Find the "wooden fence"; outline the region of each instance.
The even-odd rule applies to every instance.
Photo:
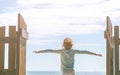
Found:
[[[104,33],[106,40],[106,75],[120,75],[119,66],[119,46],[120,42],[119,35],[119,26],[114,26],[114,30],[112,24],[112,23],[109,16],[107,16],[106,21],[106,29]]]
[[[9,26],[9,35],[7,38],[5,35],[5,28],[6,30],[5,26],[1,27],[0,28],[0,75],[26,75],[26,40],[28,39],[27,26],[24,20],[21,15],[22,14],[18,14],[18,31],[16,31],[16,26]],[[6,42],[8,45],[8,69],[6,69],[4,68],[5,62],[4,63],[5,59],[5,46]]]

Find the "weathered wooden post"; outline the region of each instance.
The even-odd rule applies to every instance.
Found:
[[[4,48],[5,44],[4,41],[0,41],[0,75],[3,75],[4,73]],[[0,27],[0,39],[3,39],[5,36],[5,27]]]
[[[18,64],[17,65],[17,75],[25,75],[26,73],[26,40],[28,39],[27,26],[24,20],[20,14],[18,14],[18,30],[17,43],[17,56],[18,54],[17,61]]]
[[[106,75],[120,75],[119,66],[119,46],[120,42],[119,35],[119,26],[114,26],[114,36],[112,36],[112,24],[110,19],[107,15],[107,21],[106,26],[107,26],[104,35],[105,33],[106,43]]]
[[[119,46],[120,42],[119,35],[119,26],[114,26],[114,39],[115,47],[114,52],[115,50],[114,55],[114,75],[120,75],[119,66]]]
[[[106,43],[106,75],[113,75],[113,46],[114,48],[113,43],[112,30],[112,24],[110,19],[107,15],[106,20],[106,29],[104,35],[105,33]]]

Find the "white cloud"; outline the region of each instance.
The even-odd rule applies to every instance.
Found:
[[[97,25],[96,22],[93,22],[94,19],[90,21],[91,20],[86,20],[85,22],[85,18],[83,21],[82,18],[78,19],[74,18],[76,19],[64,19],[64,18],[62,19],[58,17],[57,19],[56,16],[48,14],[46,14],[42,12],[38,13],[40,12],[37,12],[37,10],[33,11],[31,10],[27,10],[23,12],[23,17],[24,17],[26,22],[28,25],[28,31],[31,36],[29,37],[38,37],[43,36],[41,37],[45,36],[56,35],[73,34],[73,35],[76,34],[74,35],[79,34],[85,34],[94,33],[99,31],[104,30],[104,26],[100,25]],[[5,23],[2,24],[6,23],[5,24],[7,23],[8,24],[18,24],[16,23],[17,17],[18,16],[14,13],[15,14],[10,14],[8,13],[3,15],[3,20],[1,21]],[[81,23],[78,23],[81,21],[83,23],[84,22],[88,23],[86,25],[82,25]],[[78,24],[79,25],[72,25],[74,24]],[[14,22],[14,23],[12,22],[13,20]],[[91,24],[88,24],[89,23]]]
[[[17,24],[17,14],[13,13],[0,13],[0,26],[4,26],[15,25]]]
[[[86,34],[97,33],[95,32],[103,31],[105,28],[105,26],[99,24],[99,21],[102,20],[102,22],[105,22],[105,17],[108,15],[112,16],[113,20],[120,16],[119,13],[119,9],[118,11],[120,4],[119,6],[119,2],[111,0],[110,1],[106,1],[102,0],[103,2],[99,4],[98,3],[102,1],[100,0],[92,0],[88,1],[82,0],[74,0],[76,1],[70,0],[65,0],[67,1],[61,0],[29,0],[29,3],[28,0],[18,0],[18,8],[20,8],[21,9],[17,9],[17,6],[10,10],[14,10],[13,11],[8,13],[0,14],[1,16],[0,25],[16,25],[17,23],[17,14],[18,12],[22,13],[23,16],[25,20],[28,25],[28,31],[31,38],[44,37],[48,36],[57,35],[71,34],[73,35]],[[39,6],[39,4],[41,4],[40,6],[49,6],[53,5],[52,7],[48,8],[42,8],[42,10]],[[86,6],[80,6],[74,7],[74,5],[81,5],[81,4]],[[31,7],[32,6],[37,6],[35,7]],[[29,5],[30,7],[28,7]],[[50,4],[52,5],[49,5]],[[22,5],[24,6],[21,6]]]
[[[102,1],[105,1],[103,0],[92,0],[88,1],[84,0],[73,0],[75,1],[71,0],[18,0],[19,5],[20,4],[27,5],[35,4],[44,3],[48,3],[61,4],[87,4],[94,3]]]
[[[48,3],[52,1],[48,0],[18,0],[17,3],[21,5],[30,5],[42,3]]]
[[[84,46],[86,47],[89,46],[94,46],[92,47],[98,46],[102,46],[102,44],[96,43],[81,43],[74,46],[78,47],[77,46],[79,47]]]
[[[55,42],[59,42],[59,40],[45,40],[47,39],[43,40],[44,39],[40,40],[32,39],[33,40],[28,40],[28,43],[33,45],[38,44],[40,45],[41,43],[42,45],[47,44],[53,42],[51,43]]]
[[[65,0],[67,1],[59,0],[50,0],[52,1],[46,0],[29,0],[29,3],[28,0],[18,0],[17,2],[18,4],[19,5],[12,9],[11,8],[12,12],[7,13],[7,12],[3,14],[0,14],[1,16],[0,25],[17,25],[17,14],[18,12],[22,13],[23,16],[28,26],[28,31],[31,38],[44,37],[44,36],[55,35],[74,34],[72,35],[84,34],[88,34],[95,33],[101,31],[103,31],[105,28],[105,26],[99,24],[99,20],[102,20],[102,22],[105,22],[105,17],[110,14],[113,14],[111,15],[116,21],[116,19],[119,15],[119,11],[117,10],[119,7],[119,3],[118,3],[115,1],[105,1],[102,3],[96,5],[96,3],[101,2],[101,0],[94,0],[86,1],[80,0],[82,1],[74,0],[76,1],[70,0],[71,1]],[[50,8],[39,8],[39,5],[38,6],[38,8],[33,7],[31,8],[25,8],[25,7],[39,4],[48,4],[46,3],[54,4],[52,5],[56,7],[54,7]],[[82,4],[86,6],[77,7],[74,7],[75,4],[80,5]],[[109,12],[107,11],[114,10],[114,9],[117,11]],[[21,5],[28,5],[26,6],[21,8]],[[18,11],[17,7],[20,8]],[[66,6],[62,6],[62,4],[64,5]],[[59,7],[56,6],[61,6]],[[72,7],[67,7],[70,6]],[[19,11],[20,10],[22,11]]]
[[[71,34],[75,35],[80,34],[86,34],[95,33],[101,31],[103,31],[105,26],[99,24],[97,18],[104,19],[106,15],[107,14],[103,12],[108,9],[110,8],[106,7],[103,8],[105,9],[99,9],[104,7],[102,5],[97,5],[95,8],[95,4],[93,5],[87,5],[83,7],[79,8],[76,7],[72,8],[66,6],[57,8],[52,7],[50,8],[46,8],[40,9],[42,8],[37,8],[31,7],[33,8],[29,8],[23,9],[27,6],[25,6],[18,10],[15,6],[15,9],[11,12],[3,14],[0,14],[3,16],[1,21],[1,25],[5,23],[6,24],[16,24],[17,17],[16,13],[18,12],[22,13],[23,17],[24,17],[26,22],[28,25],[28,31],[30,35],[30,37],[36,37],[45,36],[56,35]],[[93,0],[89,1],[81,0],[82,1],[74,0],[76,1],[70,0],[71,1],[67,2],[68,0],[65,1],[65,2],[62,0],[51,0],[53,1],[45,0],[29,0],[29,3],[28,0],[18,0],[19,8],[22,5],[26,5],[33,6],[40,3],[42,4],[47,3],[56,4],[55,6],[59,5],[60,4],[70,5],[75,4],[83,4],[96,3],[102,0]],[[108,4],[112,2],[111,1],[107,4],[108,3],[102,4],[105,6],[105,4],[110,5]],[[67,18],[63,17],[65,16],[69,18]]]

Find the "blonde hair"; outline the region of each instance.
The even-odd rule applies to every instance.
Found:
[[[71,49],[73,45],[73,42],[71,38],[68,37],[64,39],[63,44],[63,48],[67,50]]]

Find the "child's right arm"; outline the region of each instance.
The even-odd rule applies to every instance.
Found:
[[[60,53],[61,51],[62,50],[57,50],[47,49],[45,50],[33,51],[33,53]]]

